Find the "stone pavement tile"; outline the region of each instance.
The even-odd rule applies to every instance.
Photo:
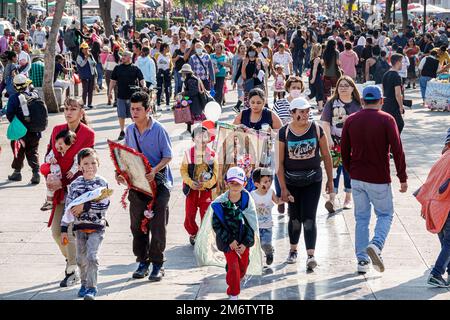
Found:
[[[57,286],[59,289],[59,281],[55,281],[50,283],[48,282],[39,282],[26,284],[18,282],[19,283],[6,283],[2,284],[1,289],[0,296],[0,300],[30,300],[35,296],[42,290],[50,290],[54,291]]]

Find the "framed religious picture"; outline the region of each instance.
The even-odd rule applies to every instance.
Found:
[[[129,188],[134,189],[147,195],[152,196],[155,194],[156,186],[155,182],[150,183],[145,176],[152,168],[145,156],[130,147],[108,140],[108,143],[110,150],[111,157],[113,161],[117,172],[124,177],[128,184]]]
[[[217,122],[217,134],[213,148],[215,149],[218,160],[219,167],[218,186],[219,193],[225,191],[225,175],[229,168],[235,166],[239,166],[244,169],[249,178],[255,167],[267,167],[271,165],[267,163],[271,155],[270,146],[271,148],[271,135],[265,131],[257,131],[252,129],[221,122]]]

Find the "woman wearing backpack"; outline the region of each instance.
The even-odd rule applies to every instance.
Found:
[[[307,254],[306,268],[312,271],[317,265],[314,255],[317,235],[316,214],[322,188],[321,154],[323,158],[328,179],[326,186],[327,193],[333,192],[332,163],[327,138],[322,128],[316,122],[309,120],[311,107],[308,101],[303,98],[296,98],[291,102],[290,107],[292,122],[279,130],[277,139],[278,169],[277,173],[281,189],[282,200],[288,203],[289,220],[288,229],[290,244],[290,250],[287,263],[292,264],[297,262],[297,249],[302,227],[303,225],[305,243]],[[289,196],[294,196],[295,202],[289,202]]]
[[[82,82],[82,97],[84,106],[90,109],[93,108],[92,104],[94,85],[95,87],[96,67],[96,63],[92,55],[89,50],[89,45],[84,41],[80,46],[81,51],[77,59],[77,66],[79,75]]]

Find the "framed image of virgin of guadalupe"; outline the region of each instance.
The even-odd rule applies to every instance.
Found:
[[[132,148],[109,140],[107,140],[110,150],[110,154],[117,172],[120,175],[124,177],[129,187],[152,197],[155,195],[156,185],[155,181],[149,182],[145,176],[152,168],[145,156]]]

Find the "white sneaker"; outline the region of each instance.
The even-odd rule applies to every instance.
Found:
[[[313,270],[315,270],[313,269],[317,267],[317,261],[316,261],[314,256],[307,258],[306,264],[307,270],[311,271]]]
[[[358,273],[362,274],[366,274],[369,270],[369,262],[365,261],[359,261],[357,267],[357,269]]]
[[[381,257],[381,251],[377,246],[373,244],[369,244],[369,245],[366,250],[372,262],[374,269],[379,272],[384,272],[385,269],[383,261]]]
[[[343,209],[351,209],[353,208],[351,199],[350,201],[345,201],[344,204]]]
[[[238,296],[236,296],[230,295],[229,298],[229,300],[238,300]]]
[[[166,111],[170,111],[171,109],[172,108],[168,105],[165,106],[166,110]]]

